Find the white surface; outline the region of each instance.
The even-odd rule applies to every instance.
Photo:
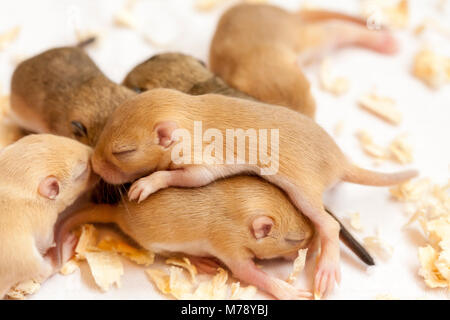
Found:
[[[396,32],[401,45],[401,52],[395,57],[383,56],[366,50],[351,48],[336,52],[332,59],[335,73],[351,79],[350,92],[338,98],[319,90],[317,78],[317,64],[306,68],[318,106],[317,121],[332,134],[336,122],[345,120],[345,131],[336,141],[355,163],[368,168],[375,168],[372,160],[363,154],[354,135],[357,130],[363,128],[373,134],[377,142],[385,145],[400,133],[407,133],[414,148],[414,163],[408,167],[418,168],[423,176],[427,176],[440,183],[446,182],[449,176],[450,100],[450,85],[433,92],[410,75],[411,59],[419,47],[426,39],[450,56],[450,39],[429,34],[424,38],[414,37],[411,31]],[[8,89],[11,74],[14,68],[12,61],[18,56],[28,57],[54,46],[75,44],[74,23],[82,30],[102,30],[104,34],[99,45],[89,49],[90,54],[104,72],[113,80],[120,81],[134,65],[156,53],[167,50],[184,52],[206,60],[210,39],[223,6],[211,12],[203,13],[194,10],[193,1],[179,0],[140,0],[134,12],[141,27],[155,39],[170,39],[165,48],[152,47],[133,31],[116,27],[112,23],[113,15],[123,7],[124,1],[115,0],[81,1],[57,0],[33,1],[0,1],[0,33],[19,24],[22,28],[19,39],[0,54],[0,85]],[[384,240],[395,248],[393,258],[389,262],[377,261],[377,266],[369,271],[344,249],[342,255],[342,283],[329,298],[336,299],[372,299],[379,294],[387,294],[406,299],[449,297],[445,290],[426,289],[424,282],[417,274],[418,269],[417,246],[425,242],[418,229],[401,229],[408,219],[402,210],[402,205],[390,200],[387,188],[362,187],[358,185],[340,184],[326,195],[325,202],[342,218],[355,211],[360,212],[365,232],[355,234],[361,239],[378,229]],[[80,272],[65,277],[56,275],[45,283],[33,299],[164,299],[153,288],[142,269],[124,261],[126,267],[121,289],[114,289],[102,294],[95,286],[85,265]],[[358,97],[374,87],[380,92],[395,99],[405,118],[399,127],[389,125],[360,109],[355,102]],[[444,10],[436,11],[436,1],[418,1],[411,1],[412,20],[409,26],[414,26],[427,16],[444,22],[450,19],[450,2]],[[358,1],[331,1],[317,1],[317,5],[357,14],[359,8]],[[265,264],[269,273],[285,278],[290,270],[290,263],[273,261]],[[297,285],[310,288],[314,265],[311,261]],[[302,2],[298,0],[272,1],[291,9],[299,8]],[[402,166],[386,163],[375,169],[389,171],[404,169]]]

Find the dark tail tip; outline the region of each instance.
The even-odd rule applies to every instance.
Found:
[[[92,36],[80,42],[75,46],[79,48],[84,48],[89,45],[95,42],[97,38],[95,37],[97,36]]]
[[[339,223],[340,227],[340,238],[343,243],[357,256],[366,264],[370,266],[376,265],[373,257],[369,253],[352,235],[339,220],[335,217],[333,213],[326,208],[325,207],[326,212],[327,212]]]

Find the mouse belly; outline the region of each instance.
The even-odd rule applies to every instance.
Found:
[[[172,252],[177,252],[195,256],[207,257],[216,256],[212,247],[208,241],[200,240],[202,241],[196,241],[172,243],[166,242],[168,243],[152,243],[144,246],[155,253]]]

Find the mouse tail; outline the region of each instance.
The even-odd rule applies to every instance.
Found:
[[[59,222],[55,228],[56,257],[58,267],[62,267],[63,261],[63,242],[66,236],[77,227],[83,224],[90,223],[117,223],[118,219],[116,218],[117,212],[114,206],[106,205],[90,205],[82,210],[74,213],[65,219]]]
[[[383,173],[369,170],[354,166],[352,164],[342,178],[343,181],[364,185],[377,186],[388,186],[397,184],[402,183],[417,176],[419,171],[415,170],[409,170],[393,173]]]
[[[366,264],[370,266],[376,265],[373,258],[361,243],[356,239],[353,236],[341,222],[329,209],[325,208],[325,211],[329,214],[339,223],[340,227],[340,231],[339,235],[340,239],[358,258]]]
[[[88,38],[77,43],[76,46],[77,47],[83,49],[89,45],[93,43],[97,40],[97,38],[96,36],[92,36]]]

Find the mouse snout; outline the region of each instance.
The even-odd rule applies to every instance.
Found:
[[[93,171],[106,181],[107,183],[114,184],[121,184],[127,182],[120,170],[113,164],[106,159],[102,159],[94,154],[91,160]]]

